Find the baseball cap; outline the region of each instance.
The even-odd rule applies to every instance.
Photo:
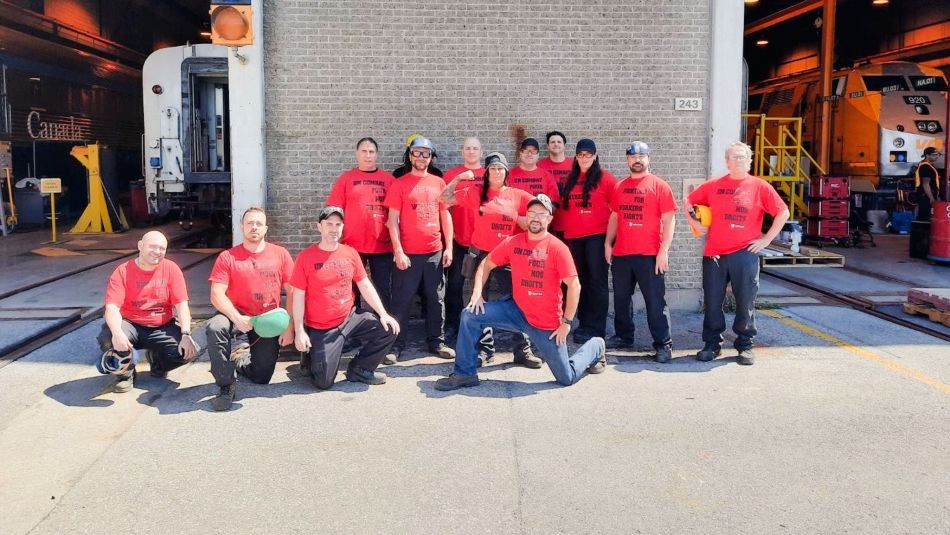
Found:
[[[592,154],[597,154],[596,145],[594,141],[590,139],[585,138],[578,141],[575,152],[576,153],[584,151],[590,152]]]
[[[547,195],[543,194],[538,194],[537,196],[531,199],[528,203],[526,208],[530,208],[532,206],[536,204],[540,204],[551,214],[553,214],[553,204],[551,200]]]
[[[502,153],[498,152],[492,152],[486,156],[484,165],[486,169],[494,164],[498,164],[503,165],[506,169],[510,169],[506,157]]]
[[[634,141],[626,150],[627,155],[643,154],[647,155],[650,154],[650,148],[645,142],[639,141]]]
[[[326,206],[320,213],[318,217],[318,222],[321,222],[333,215],[338,215],[342,220],[344,217],[344,212],[342,208],[335,206]]]
[[[540,146],[538,140],[531,138],[527,138],[522,141],[520,145],[520,149],[522,150],[529,146],[533,146],[536,150],[540,150]]]

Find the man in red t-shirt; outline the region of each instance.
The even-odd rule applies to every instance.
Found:
[[[508,178],[508,185],[523,190],[533,196],[544,194],[553,200],[558,199],[559,193],[556,181],[550,173],[538,166],[539,144],[535,138],[526,138],[521,142],[518,155],[519,161],[518,166],[511,169]]]
[[[280,307],[282,289],[286,291],[289,300],[292,290],[289,283],[293,268],[293,260],[286,248],[264,241],[268,229],[264,209],[253,207],[243,213],[241,224],[243,239],[242,243],[221,253],[216,260],[209,277],[211,305],[219,312],[207,322],[208,351],[212,374],[220,391],[212,401],[212,408],[217,411],[229,410],[234,399],[236,372],[259,384],[268,384],[274,372],[280,347],[293,343],[293,324],[289,325],[281,335],[273,337],[262,337],[253,328],[250,318]],[[232,354],[230,347],[232,340],[242,333],[246,334],[248,343],[239,345]]]
[[[384,204],[386,193],[395,179],[390,173],[378,167],[378,145],[372,137],[365,137],[358,141],[356,151],[357,166],[341,174],[332,188],[327,200],[327,206],[340,206],[346,212],[345,231],[341,242],[352,247],[359,253],[365,265],[369,265],[369,275],[385,307],[390,307],[392,267],[393,263],[392,247],[387,226],[388,210]]]
[[[445,327],[445,335],[449,343],[453,343],[457,335],[461,311],[464,282],[462,271],[462,259],[471,245],[472,234],[474,227],[474,210],[458,205],[452,205],[450,209],[454,232],[453,247],[453,262],[446,271],[445,308],[446,312]],[[462,177],[455,191],[460,192],[476,184],[472,179],[482,177],[486,171],[481,162],[483,152],[479,139],[470,136],[463,141],[462,152],[463,163],[446,171],[444,177],[445,183],[450,183],[458,177]]]
[[[421,287],[424,298],[423,303],[428,350],[442,358],[453,359],[456,353],[445,344],[444,333],[445,310],[444,305],[444,268],[451,266],[453,259],[453,223],[447,208],[439,199],[446,183],[429,172],[429,164],[435,147],[429,139],[419,136],[410,143],[411,172],[397,179],[390,188],[385,201],[389,214],[388,224],[394,252],[395,270],[392,277],[392,310],[400,325],[407,325],[412,300]],[[397,360],[405,346],[405,330],[394,344]]]
[[[630,175],[617,184],[610,203],[611,214],[608,223],[605,245],[605,258],[610,265],[613,277],[615,320],[615,335],[606,343],[613,348],[633,348],[635,328],[631,312],[631,298],[638,284],[645,303],[648,325],[653,339],[654,359],[662,363],[670,361],[672,344],[669,313],[665,298],[665,272],[669,269],[668,251],[672,243],[677,205],[670,186],[662,179],[649,172],[650,148],[645,142],[635,141],[626,150]]]
[[[148,231],[137,244],[139,256],[118,266],[110,276],[105,294],[104,325],[97,339],[102,350],[115,352],[126,358],[134,349],[149,350],[152,377],[166,377],[166,373],[197,357],[198,346],[191,337],[191,318],[186,285],[181,269],[173,262],[165,258],[167,240],[159,231]],[[112,390],[121,393],[133,389],[135,372],[133,359],[132,367],[118,375]]]
[[[555,199],[559,199],[568,175],[572,170],[574,159],[566,157],[566,136],[557,130],[546,133],[546,144],[548,156],[538,161],[538,167],[547,171],[553,176],[557,184],[559,193]],[[556,215],[550,227],[560,239],[563,228],[560,218]]]
[[[362,346],[346,371],[347,381],[376,385],[386,383],[386,376],[376,371],[399,333],[399,324],[385,309],[378,294],[369,279],[357,252],[352,248],[339,242],[344,226],[344,212],[340,207],[328,206],[317,216],[321,241],[302,251],[295,262],[291,283],[293,287],[293,316],[295,328],[295,347],[302,352],[306,352],[310,362],[309,369],[316,387],[320,389],[329,389],[334,384],[346,339],[356,339]],[[378,316],[354,307],[355,297],[353,290],[354,282],[364,301]]]
[[[550,199],[542,194],[531,200],[527,208],[527,232],[516,234],[502,241],[482,262],[476,271],[472,296],[468,306],[462,314],[454,371],[450,376],[436,381],[435,388],[444,391],[479,385],[477,366],[477,340],[485,327],[525,333],[538,349],[543,360],[547,362],[558,383],[567,386],[576,383],[585,372],[602,373],[607,365],[604,338],[592,337],[574,355],[568,356],[566,343],[573,316],[576,312],[580,291],[580,285],[572,258],[565,244],[547,232],[554,209]],[[494,267],[511,264],[513,296],[486,303],[482,296],[485,283]],[[568,287],[566,306],[562,307],[561,283]]]
[[[724,332],[726,327],[723,306],[727,284],[731,282],[736,304],[736,310],[733,330],[737,336],[734,346],[738,352],[737,363],[748,366],[755,362],[752,350],[755,333],[754,303],[759,284],[759,252],[766,248],[781,230],[789,216],[789,211],[783,200],[769,183],[748,173],[751,166],[752,150],[746,143],[734,142],[726,150],[727,175],[707,181],[690,193],[684,206],[689,224],[697,235],[706,235],[702,264],[705,311],[702,337],[705,347],[695,355],[699,361],[709,361],[720,355]],[[691,217],[694,205],[708,206],[712,214],[712,221],[708,229]],[[766,233],[762,234],[764,212],[773,216],[773,222]]]

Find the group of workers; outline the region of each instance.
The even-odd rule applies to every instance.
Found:
[[[558,383],[570,386],[585,374],[605,371],[607,349],[634,349],[634,327],[631,302],[635,287],[640,286],[656,362],[668,362],[672,356],[670,317],[665,297],[665,281],[678,206],[668,182],[650,172],[650,146],[637,140],[625,148],[629,174],[621,180],[600,166],[595,141],[580,139],[573,158],[565,156],[566,136],[556,130],[546,135],[547,158],[539,160],[540,142],[530,137],[520,142],[515,166],[499,151],[484,155],[478,138],[467,138],[462,145],[462,164],[443,173],[434,165],[435,145],[417,133],[408,138],[403,166],[391,174],[378,167],[378,144],[368,137],[356,144],[357,166],[339,175],[318,218],[319,242],[301,251],[295,262],[286,249],[266,241],[267,218],[262,208],[249,208],[241,219],[242,243],[219,254],[210,275],[211,301],[218,313],[207,322],[208,355],[219,392],[211,401],[215,411],[232,407],[237,374],[261,385],[271,380],[280,347],[293,344],[301,354],[301,366],[320,390],[333,386],[345,348],[359,349],[344,373],[347,380],[374,385],[387,381],[378,366],[397,362],[406,354],[406,326],[416,296],[421,304],[427,349],[438,357],[455,360],[452,374],[435,382],[440,391],[478,385],[477,368],[494,360],[496,331],[512,332],[514,363],[533,369],[547,363]],[[758,253],[774,239],[788,218],[787,206],[767,182],[749,174],[752,150],[738,141],[726,149],[727,175],[706,181],[689,194],[683,206],[694,235],[706,235],[702,266],[705,315],[699,360],[708,361],[720,355],[726,323],[723,308],[728,283],[736,297],[735,344],[739,364],[753,364],[754,306],[759,274]],[[119,266],[110,278],[105,301],[105,324],[99,338],[106,370],[117,376],[114,391],[125,392],[133,387],[138,349],[147,350],[151,375],[160,376],[196,357],[199,347],[191,338],[187,290],[181,270],[164,256],[168,241],[158,231],[150,231],[138,242],[139,256]],[[608,274],[613,276],[615,335],[606,341],[609,300]],[[472,282],[471,297],[463,307],[465,281]],[[773,217],[767,232],[761,232],[765,212]],[[581,347],[569,355],[568,336]],[[694,207],[712,215],[699,222]],[[248,342],[231,346],[242,332]]]

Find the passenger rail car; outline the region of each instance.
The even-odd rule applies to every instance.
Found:
[[[866,178],[876,186],[892,190],[901,179],[911,175],[925,148],[934,146],[943,152],[947,126],[947,81],[940,70],[908,62],[888,62],[834,72],[832,82],[831,149],[829,174]],[[771,117],[803,117],[802,145],[814,155],[817,151],[818,139],[822,117],[819,73],[813,71],[805,74],[766,81],[749,88],[748,111],[753,114],[765,114]],[[775,141],[773,132],[765,132],[771,141]],[[945,164],[943,156],[936,166],[943,168]],[[750,121],[749,138],[755,135]]]

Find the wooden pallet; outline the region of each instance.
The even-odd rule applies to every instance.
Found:
[[[907,293],[908,302],[924,305],[931,306],[943,312],[950,312],[950,288],[910,288]]]
[[[942,311],[937,309],[932,306],[915,303],[904,303],[903,308],[904,312],[911,315],[919,315],[928,317],[932,321],[950,327],[950,312]]]
[[[781,253],[781,256],[760,256],[760,265],[763,267],[771,266],[810,267],[843,267],[845,263],[845,256],[821,250],[817,248],[804,246],[800,247],[800,252],[794,252],[784,246],[774,243],[767,248],[767,250]]]

